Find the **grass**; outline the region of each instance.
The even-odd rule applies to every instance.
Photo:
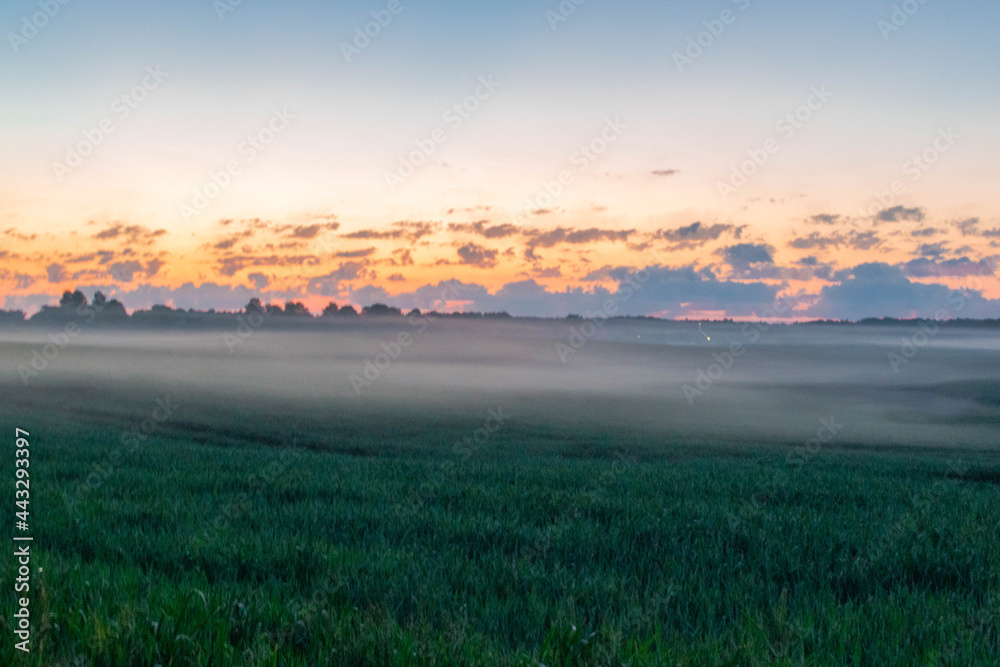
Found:
[[[4,595],[0,663],[7,665],[641,665],[988,665],[1000,662],[1000,463],[994,452],[881,452],[856,446],[826,447],[798,470],[784,461],[793,444],[676,443],[658,433],[579,430],[511,420],[467,459],[451,450],[455,441],[480,427],[484,416],[441,411],[364,413],[290,405],[234,406],[208,394],[186,404],[131,451],[122,451],[121,435],[153,410],[152,393],[123,395],[91,387],[13,391],[4,397],[20,421],[3,418],[5,431],[19,426],[32,432],[32,654],[25,656],[12,648],[14,593]],[[13,498],[12,456],[4,459],[2,498]],[[3,581],[14,576],[14,558],[0,558]]]

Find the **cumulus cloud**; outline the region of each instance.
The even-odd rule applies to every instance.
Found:
[[[964,220],[956,222],[955,224],[963,236],[978,235],[978,226],[980,222],[979,218],[969,218]]]
[[[308,225],[290,226],[279,229],[279,231],[284,232],[287,238],[302,239],[306,240],[316,238],[322,231],[332,231],[338,229],[340,225],[336,222],[331,222],[327,223],[319,223]]]
[[[773,264],[774,247],[763,244],[742,243],[720,249],[717,253],[722,256],[725,262],[738,272],[746,271],[754,264]]]
[[[833,234],[825,236],[817,232],[812,232],[807,236],[794,239],[788,243],[789,246],[797,249],[817,249],[824,250],[831,246],[837,248],[846,241],[842,234]]]
[[[925,210],[922,208],[908,208],[901,206],[896,206],[878,212],[875,217],[879,222],[892,222],[909,221],[922,222],[925,218]]]
[[[807,221],[813,224],[820,224],[831,225],[836,224],[842,220],[842,216],[838,214],[828,214],[825,213],[821,214],[817,214],[810,217]]]
[[[662,229],[655,232],[653,238],[669,241],[673,244],[673,249],[688,249],[698,247],[708,242],[719,239],[723,234],[731,233],[735,238],[739,239],[746,226],[737,226],[726,224],[705,225],[699,221],[686,226],[668,230]]]
[[[120,224],[114,224],[95,234],[92,238],[102,240],[119,239],[131,244],[140,244],[147,245],[153,242],[157,238],[166,234],[168,230],[164,229],[152,230],[146,227],[138,225],[125,225]]]
[[[58,263],[52,263],[47,268],[47,279],[49,283],[57,283],[65,281],[67,277],[64,266]]]
[[[818,300],[809,308],[808,315],[821,318],[858,320],[868,317],[933,318],[943,311],[950,317],[962,317],[979,318],[1000,316],[1000,300],[990,300],[983,298],[980,292],[971,290],[963,292],[954,291],[944,285],[910,282],[902,267],[879,263],[868,263],[838,272],[836,278],[840,284],[824,286]]]
[[[497,265],[497,257],[498,251],[494,249],[488,249],[473,243],[462,245],[457,251],[461,264],[475,266],[481,268],[491,268]]]
[[[945,277],[990,276],[994,275],[994,267],[997,258],[992,258],[993,264],[988,259],[974,261],[967,257],[944,260],[940,260],[936,258],[921,257],[902,264],[897,265],[906,276],[918,278],[939,277]]]
[[[144,268],[140,262],[132,260],[123,262],[115,262],[109,267],[109,271],[114,280],[122,282],[132,282],[135,273],[144,271]]]
[[[307,293],[325,296],[338,296],[341,290],[340,283],[348,281],[374,279],[375,274],[367,268],[363,262],[351,261],[342,263],[336,270],[324,275],[311,278],[308,282],[306,289]]]
[[[318,258],[313,255],[279,255],[274,254],[265,256],[246,255],[225,257],[220,260],[218,266],[219,273],[226,276],[232,276],[247,267],[278,266],[293,266],[314,265],[318,263]]]
[[[391,224],[388,229],[382,230],[370,229],[341,234],[341,238],[356,239],[389,239],[393,240],[404,239],[414,243],[424,237],[435,233],[441,229],[441,222],[407,221],[398,221]]]
[[[376,248],[372,247],[350,251],[342,251],[334,253],[332,257],[345,259],[352,258],[361,258],[370,256],[376,252]]]
[[[527,242],[529,249],[538,247],[549,248],[561,243],[576,244],[584,244],[602,241],[627,241],[629,236],[635,233],[635,229],[623,230],[616,230],[595,228],[577,229],[559,227],[551,230],[528,230],[524,233],[528,238]]]
[[[597,286],[587,289],[578,287],[561,290],[551,290],[531,279],[508,283],[493,294],[480,285],[449,281],[423,286],[411,292],[381,299],[399,308],[444,309],[445,303],[460,304],[464,310],[491,311],[506,311],[519,316],[561,317],[571,313],[584,314],[601,310],[607,298],[613,299],[620,315],[644,315],[658,313],[677,318],[700,311],[725,311],[735,316],[752,316],[762,312],[773,304],[778,288],[761,283],[721,282],[711,270],[691,267],[671,268],[652,266],[642,271],[631,267],[606,267],[605,272],[617,285],[614,289]],[[364,302],[358,297],[363,293],[358,290],[352,293],[352,302]]]
[[[472,223],[449,223],[448,228],[449,232],[466,233],[471,233],[489,239],[505,238],[521,233],[521,229],[516,225],[508,223],[494,225],[490,225],[489,220],[480,220]]]
[[[918,249],[918,254],[924,257],[929,257],[938,258],[946,254],[947,250],[944,243],[935,243],[931,244],[922,244]]]
[[[875,231],[862,232],[851,232],[848,242],[850,246],[862,250],[868,250],[882,243]]]
[[[25,289],[29,287],[36,282],[35,278],[31,275],[19,273],[15,273],[14,278],[16,282],[16,286],[15,289]]]
[[[270,280],[268,276],[262,273],[256,272],[248,274],[247,278],[253,283],[255,290],[263,290],[270,284]]]

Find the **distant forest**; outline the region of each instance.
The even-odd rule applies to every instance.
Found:
[[[179,309],[157,304],[146,310],[136,310],[129,314],[121,302],[113,298],[109,299],[99,290],[90,301],[82,291],[65,291],[57,306],[45,306],[29,318],[22,310],[0,311],[0,325],[38,325],[61,326],[72,323],[151,327],[177,327],[182,328],[231,324],[242,319],[253,320],[252,326],[259,326],[263,323],[290,325],[355,318],[429,317],[471,319],[564,320],[584,320],[583,316],[575,314],[548,318],[513,316],[506,312],[455,312],[443,313],[434,310],[423,312],[415,308],[405,313],[402,309],[381,303],[376,303],[362,307],[360,311],[350,304],[338,305],[331,300],[318,315],[313,315],[302,302],[289,301],[284,306],[272,303],[265,304],[258,298],[253,298],[239,311]],[[872,324],[910,326],[924,319],[866,318],[857,321],[823,320],[783,323],[789,326],[807,326],[819,324],[852,325],[868,325]],[[957,319],[939,322],[948,326],[1000,327],[1000,319]],[[615,316],[610,320],[697,321],[687,318],[675,320],[643,316]],[[720,323],[735,322],[729,318],[713,321]]]

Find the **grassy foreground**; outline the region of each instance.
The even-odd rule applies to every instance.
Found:
[[[1000,476],[996,454],[968,452],[878,452],[861,448],[823,449],[798,470],[786,463],[787,446],[673,443],[655,434],[574,432],[511,420],[467,452],[454,452],[453,443],[482,426],[486,416],[417,413],[334,418],[336,438],[292,414],[217,414],[202,403],[150,428],[144,439],[122,438],[144,415],[91,406],[66,417],[79,396],[10,396],[20,426],[32,432],[33,638],[29,656],[13,649],[14,593],[2,596],[0,663],[7,665],[602,665],[997,664],[1000,658]],[[3,461],[3,499],[13,499],[12,455]],[[0,558],[3,582],[13,578],[14,558]]]

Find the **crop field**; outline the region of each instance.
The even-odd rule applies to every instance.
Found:
[[[31,496],[31,614],[33,651],[26,661],[8,640],[0,645],[0,665],[992,665],[1000,661],[1000,374],[994,342],[965,332],[945,335],[895,372],[886,360],[898,337],[864,331],[864,343],[818,332],[797,343],[781,332],[749,349],[696,397],[684,392],[741,334],[738,327],[713,333],[713,347],[687,344],[687,328],[670,341],[637,344],[658,334],[650,329],[604,332],[564,364],[552,349],[564,331],[495,330],[472,339],[456,325],[427,332],[359,391],[351,380],[396,332],[390,324],[376,331],[258,333],[233,353],[216,333],[96,335],[76,341],[26,384],[15,371],[45,339],[41,333],[0,335],[0,423],[12,451],[17,427],[29,433]],[[13,637],[17,560],[0,557],[2,634]],[[4,456],[0,497],[14,510],[14,457]]]

